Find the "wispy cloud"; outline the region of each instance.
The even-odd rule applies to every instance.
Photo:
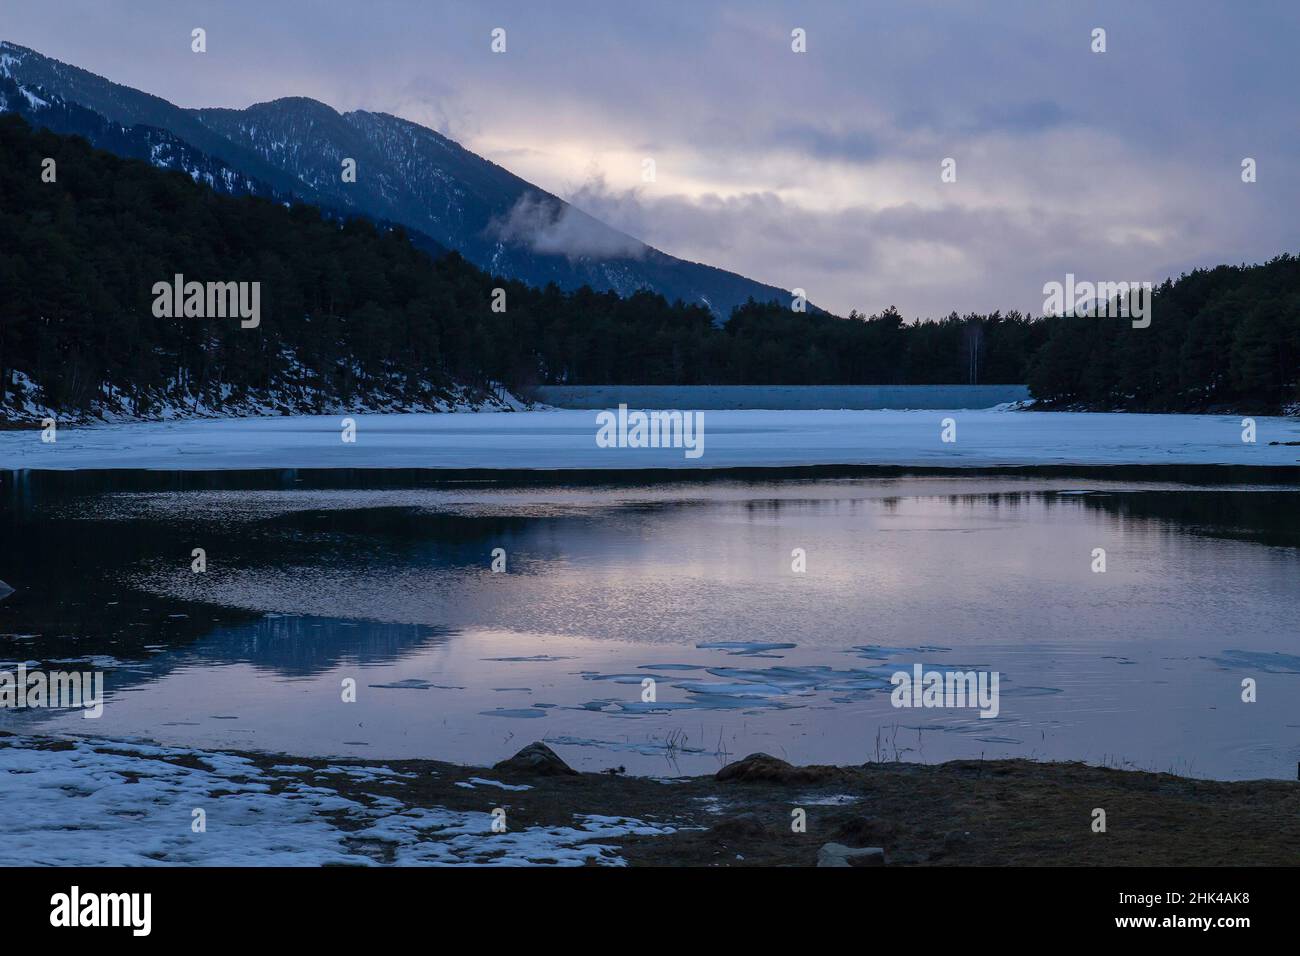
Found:
[[[646,249],[641,243],[601,222],[572,205],[565,205],[535,193],[527,193],[519,198],[505,216],[493,220],[489,227],[489,234],[504,241],[520,243],[539,253],[563,255],[571,259],[586,257],[623,257],[640,258]]]
[[[1202,0],[1102,0],[1084,5],[1063,0],[830,2],[660,0],[648,6],[578,0],[544,5],[517,0],[480,4],[379,0],[362,8],[308,2],[161,0],[18,0],[6,6],[6,37],[183,104],[239,106],[288,94],[312,95],[337,107],[388,111],[439,129],[613,227],[524,202],[497,224],[505,236],[567,255],[604,255],[627,246],[626,233],[675,255],[716,264],[782,287],[803,286],[814,301],[840,312],[896,305],[907,315],[936,315],[954,309],[1033,308],[1042,283],[1068,272],[1120,278],[1160,278],[1172,267],[1257,260],[1300,247],[1300,134],[1299,6],[1288,0],[1233,4]],[[1243,185],[1237,172],[1243,156],[1258,159],[1259,182]],[[209,54],[189,53],[189,29],[208,29]],[[490,53],[492,28],[507,29],[508,52]],[[808,53],[790,51],[790,29],[807,30]],[[1107,29],[1107,53],[1089,51],[1091,29]],[[957,183],[940,183],[940,161],[956,159]],[[656,159],[656,182],[641,182],[643,159]]]

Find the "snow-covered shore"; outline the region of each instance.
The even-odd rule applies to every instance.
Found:
[[[322,765],[317,768],[263,761],[261,766],[242,755],[159,746],[136,740],[65,740],[17,736],[0,738],[0,865],[124,866],[193,865],[258,866],[379,865],[624,865],[612,841],[626,836],[668,834],[674,830],[622,817],[575,813],[566,825],[519,826],[495,833],[491,810],[507,799],[499,782],[475,777],[467,789],[487,787],[475,810],[410,805],[397,797],[416,775],[377,765]]]
[[[715,410],[702,412],[704,427],[703,455],[687,459],[683,448],[598,447],[596,411],[550,409],[512,413],[355,415],[355,442],[345,441],[342,416],[306,416],[130,423],[59,428],[56,442],[44,442],[39,428],[0,432],[0,470],[148,469],[189,471],[292,468],[587,469],[782,467],[806,465],[894,465],[940,467],[1142,464],[1300,466],[1300,434],[1300,418],[1258,417],[1256,442],[1243,442],[1242,417],[1108,413],[1043,413],[990,410],[864,411]],[[955,423],[955,441],[943,441],[945,418]]]
[[[413,866],[812,866],[829,840],[881,846],[890,865],[1119,866],[1294,865],[1300,834],[1293,781],[1204,781],[1105,766],[1020,760],[958,761],[938,765],[891,759],[852,766],[795,766],[762,753],[729,762],[716,775],[683,779],[625,777],[621,774],[545,775],[518,769],[489,771],[427,760],[364,763],[165,747],[139,740],[0,737],[0,865],[127,866]],[[1088,827],[1062,827],[1061,819],[1084,792],[1104,806],[1123,806],[1126,837],[1098,855],[1096,837]],[[807,830],[792,833],[789,823],[793,807],[807,810]],[[1195,820],[1170,839],[1170,819]]]

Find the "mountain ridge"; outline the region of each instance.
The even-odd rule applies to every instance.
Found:
[[[221,107],[185,108],[10,42],[0,40],[0,74],[24,88],[34,87],[128,129],[144,125],[162,130],[194,151],[275,193],[328,209],[345,210],[412,229],[495,274],[540,287],[552,282],[567,291],[585,286],[626,296],[642,289],[707,307],[721,321],[746,300],[789,302],[790,292],[704,263],[676,258],[618,230],[438,132],[393,114],[362,109],[344,112],[308,96],[282,96],[240,109]],[[339,173],[344,157],[357,160],[357,182],[344,184]],[[44,110],[34,106],[21,112],[28,120],[45,126]],[[114,142],[95,142],[114,152]],[[49,127],[60,133],[81,130]]]

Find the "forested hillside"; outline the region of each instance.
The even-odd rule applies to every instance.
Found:
[[[1071,317],[1046,319],[1047,340],[1031,362],[1027,381],[1034,396],[1053,403],[1083,407],[1163,411],[1267,411],[1300,403],[1300,260],[1289,253],[1260,266],[1221,266],[1188,274],[1175,281],[1168,280],[1155,290],[1150,328],[1135,328],[1124,318]]]
[[[742,305],[720,329],[706,308],[667,302],[659,295],[537,289],[491,277],[454,253],[434,258],[399,229],[255,197],[221,196],[187,176],[95,150],[79,138],[32,130],[18,117],[0,116],[0,408],[51,408],[63,416],[437,407],[533,384],[861,384],[1030,383],[1035,395],[1064,404],[1175,410],[1280,407],[1297,399],[1297,356],[1300,352],[1300,267],[1292,256],[1261,266],[1196,272],[1158,290],[1150,329],[1131,329],[1126,319],[1033,319],[1018,314],[950,316],[939,322],[908,323],[892,309],[870,319],[795,312],[777,304]],[[260,282],[260,326],[244,329],[236,318],[155,318],[153,286],[178,274],[199,282]],[[42,159],[56,160],[56,182],[42,182]],[[505,289],[505,311],[493,310],[495,288]]]
[[[203,174],[213,168],[308,204],[401,225],[495,273],[539,287],[553,281],[567,291],[585,286],[626,295],[643,289],[708,307],[718,322],[750,297],[763,302],[788,298],[784,290],[712,266],[675,258],[615,229],[435,131],[392,115],[361,110],[340,113],[322,102],[294,95],[239,109],[187,109],[12,43],[0,41],[0,78],[7,77],[17,92],[6,97],[0,88],[0,110],[16,111],[35,126],[87,137],[94,144],[124,157],[141,158],[133,146],[141,133],[177,144],[172,156],[147,156],[152,163],[175,168],[176,154],[188,154],[187,170]],[[362,172],[351,182],[342,180],[340,162],[348,156]]]

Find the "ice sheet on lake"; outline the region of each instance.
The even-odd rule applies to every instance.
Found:
[[[338,416],[307,416],[114,424],[60,429],[57,442],[42,442],[39,429],[0,431],[0,469],[42,469],[135,468],[186,471],[259,468],[598,469],[759,467],[822,464],[888,464],[943,467],[1082,464],[1220,464],[1294,466],[1300,461],[1296,448],[1270,442],[1300,441],[1300,418],[1256,417],[1258,442],[1242,443],[1240,416],[1009,412],[985,409],[942,411],[796,411],[710,410],[704,414],[703,455],[686,459],[683,448],[600,448],[594,411],[560,410],[500,413],[356,415],[356,442],[344,443]],[[956,442],[941,441],[942,422],[951,417],[956,424]]]
[[[768,651],[792,649],[796,647],[795,643],[768,642],[716,641],[696,644],[698,649],[713,649],[724,650],[733,655],[742,656],[764,656],[777,657],[781,656],[768,654]]]
[[[1300,674],[1300,656],[1290,655],[1277,652],[1262,652],[1234,649],[1229,649],[1211,660],[1226,669],[1239,669],[1252,670],[1272,674]]]
[[[527,791],[533,789],[532,785],[522,784],[513,785],[480,777],[471,777],[467,782],[471,787],[478,786],[489,786],[508,791]]]
[[[683,710],[719,711],[756,708],[783,708],[803,705],[803,701],[788,701],[787,698],[808,697],[821,692],[847,694],[853,697],[889,689],[889,668],[854,669],[840,670],[829,666],[805,665],[760,668],[710,667],[702,668],[711,679],[654,677],[659,682],[690,695],[687,699],[646,701],[611,698],[589,701],[581,705],[581,709],[633,716]],[[608,681],[618,684],[639,684],[646,674],[603,674],[588,672],[582,675],[585,680]]]
[[[618,741],[570,736],[549,736],[544,739],[547,745],[553,747],[582,747],[652,756],[673,757],[683,755],[698,755],[717,756],[718,751],[708,751],[702,747],[688,745],[688,738],[658,739],[649,739],[639,742],[627,740]]]

